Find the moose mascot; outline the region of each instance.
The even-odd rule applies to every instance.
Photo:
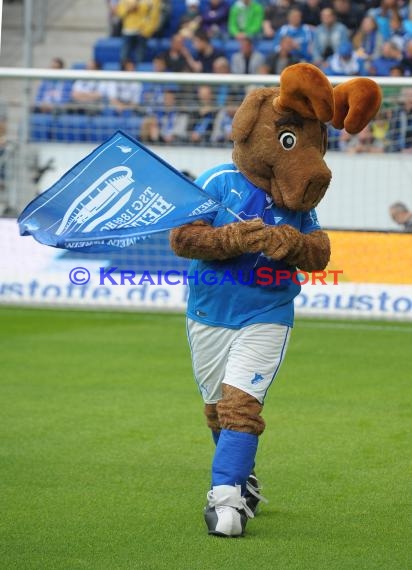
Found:
[[[248,518],[252,518],[262,497],[254,469],[259,436],[266,427],[261,414],[265,397],[285,356],[294,316],[293,301],[301,289],[295,279],[261,280],[258,276],[303,270],[308,272],[325,269],[330,257],[329,237],[319,226],[315,209],[329,186],[331,173],[324,161],[327,144],[327,122],[352,134],[359,133],[375,115],[381,104],[381,92],[376,83],[367,78],[354,78],[333,88],[324,74],[314,65],[302,63],[285,68],[280,79],[280,88],[258,88],[248,94],[235,114],[232,127],[233,163],[218,166],[201,175],[195,182],[227,207],[206,215],[204,219],[173,229],[170,236],[171,246],[177,255],[192,259],[191,274],[214,275],[214,281],[191,279],[187,315],[187,330],[192,356],[194,374],[205,403],[205,415],[216,445],[212,468],[212,479],[204,515],[209,534],[231,537],[243,536]]]

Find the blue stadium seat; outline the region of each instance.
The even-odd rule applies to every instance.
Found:
[[[120,71],[121,68],[119,60],[118,62],[109,61],[102,64],[102,70],[109,71]]]
[[[59,115],[56,117],[52,126],[52,139],[61,142],[83,142],[87,141],[90,130],[90,119],[87,115],[77,114],[70,114],[68,113]]]
[[[72,69],[77,70],[83,70],[87,68],[87,64],[84,62],[74,62],[71,66]]]
[[[138,139],[140,135],[141,126],[144,118],[137,116],[131,116],[133,117],[124,118],[123,125],[119,128],[127,134],[136,139]]]
[[[33,113],[30,115],[29,136],[31,141],[49,141],[51,138],[53,120],[53,116],[48,113]]]
[[[108,65],[116,64],[120,66],[121,54],[122,38],[115,37],[113,38],[101,38],[96,41],[93,48],[94,58],[100,65],[103,69],[107,69]],[[150,62],[158,54],[167,50],[170,44],[170,40],[163,38],[151,38],[147,43],[145,58],[145,62]]]
[[[147,43],[145,57],[145,61],[149,62],[153,60],[154,57],[158,55],[162,52],[165,51],[164,44],[162,39],[154,38],[150,38]]]
[[[159,38],[158,40],[158,44],[160,51],[160,53],[167,51],[169,49],[171,41],[170,42],[170,38],[166,37],[162,38]]]
[[[225,40],[222,44],[222,48],[228,59],[230,60],[231,56],[235,53],[239,51],[239,42],[235,39],[227,39],[229,40]]]
[[[95,116],[90,118],[90,127],[88,139],[89,142],[103,142],[109,138],[118,130],[124,130],[126,123],[124,117],[116,115],[111,116],[107,115],[102,115],[100,116]]]
[[[120,57],[122,42],[122,38],[118,37],[110,37],[106,38],[101,38],[96,41],[94,45],[94,59],[102,66],[108,62],[120,62]]]
[[[137,71],[147,72],[151,72],[154,70],[152,62],[143,62],[137,65]]]
[[[274,52],[274,47],[273,40],[260,40],[256,45],[256,49],[264,55],[265,57]]]

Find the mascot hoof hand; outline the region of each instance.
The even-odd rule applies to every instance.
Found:
[[[237,254],[248,253],[256,253],[261,251],[267,240],[267,228],[261,218],[257,218],[248,221],[229,224],[220,228],[223,234],[223,245],[227,251],[231,251]]]
[[[284,226],[272,227],[267,227],[268,234],[266,244],[262,251],[266,256],[276,260],[281,260],[286,258],[299,252],[302,247],[304,239],[303,235],[296,229],[288,225],[282,225]]]

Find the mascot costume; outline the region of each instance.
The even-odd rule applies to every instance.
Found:
[[[285,356],[293,322],[293,301],[301,287],[290,276],[297,268],[308,272],[325,269],[331,256],[328,235],[321,230],[314,209],[323,197],[331,181],[331,173],[323,159],[327,146],[327,122],[352,134],[360,132],[379,110],[382,94],[376,83],[367,78],[355,78],[333,88],[324,74],[312,64],[296,64],[285,69],[281,75],[280,88],[258,88],[248,94],[234,116],[232,129],[233,163],[221,165],[206,172],[197,179],[196,183],[230,209],[206,214],[204,219],[173,229],[170,236],[171,246],[177,255],[192,259],[187,319],[187,329],[195,377],[204,400],[206,419],[216,445],[212,468],[212,479],[204,514],[209,534],[232,537],[243,535],[248,518],[252,518],[262,497],[254,469],[259,436],[266,427],[261,414],[265,397]],[[207,273],[216,279],[207,284],[196,276]],[[268,279],[270,275],[290,275],[284,279]],[[238,222],[233,213],[243,220]]]

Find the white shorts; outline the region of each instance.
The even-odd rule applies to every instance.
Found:
[[[253,396],[262,404],[268,389],[275,377],[285,356],[290,335],[290,326],[266,323],[250,325],[240,329],[232,329],[205,325],[187,318],[187,334],[191,352],[193,369],[196,381],[205,403],[216,403],[222,398],[222,383],[236,387]]]

